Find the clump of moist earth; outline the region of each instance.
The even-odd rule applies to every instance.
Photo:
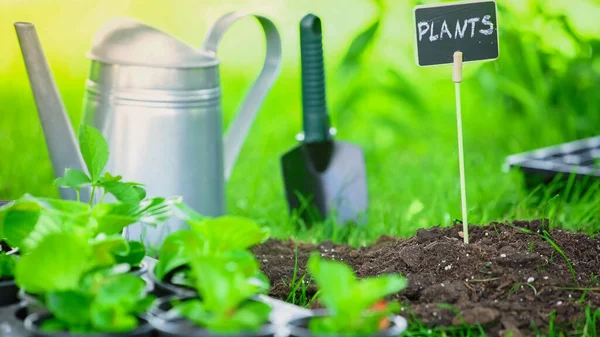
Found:
[[[371,246],[358,248],[334,244],[329,241],[316,245],[292,241],[270,240],[252,249],[272,284],[270,296],[285,300],[290,294],[290,284],[294,274],[296,253],[298,260],[296,280],[302,278],[310,252],[319,251],[323,257],[348,263],[360,278],[399,272],[409,280],[408,288],[391,297],[405,304],[404,317],[417,319],[427,326],[481,325],[489,336],[528,336],[537,331],[546,332],[551,323],[551,314],[555,312],[554,325],[566,329],[574,329],[585,317],[586,306],[596,310],[600,307],[600,238],[556,229],[549,230],[547,219],[506,223],[494,223],[484,226],[469,226],[469,245],[463,243],[462,224],[444,228],[419,229],[415,236],[407,239],[383,236]],[[537,235],[525,233],[519,227],[538,234],[548,231],[550,239],[562,250],[574,269],[572,273],[567,260],[545,239]],[[316,293],[315,285],[309,282],[306,293],[309,298]]]

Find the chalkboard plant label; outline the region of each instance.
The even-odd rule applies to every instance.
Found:
[[[496,1],[488,0],[480,1],[465,1],[428,5],[422,5],[414,7],[414,18],[416,46],[415,55],[416,61],[419,66],[428,66],[448,64],[453,64],[453,53],[457,51],[463,52],[463,62],[494,60],[498,58],[499,54],[497,11]]]

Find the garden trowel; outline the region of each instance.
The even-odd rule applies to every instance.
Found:
[[[361,148],[352,144],[333,140],[335,129],[331,128],[326,103],[321,21],[317,16],[310,14],[301,19],[300,27],[303,121],[303,132],[296,138],[302,143],[282,156],[281,161],[285,189],[290,211],[295,212],[308,224],[333,216],[338,224],[353,222],[359,224],[366,222],[366,212],[368,198],[364,155]]]

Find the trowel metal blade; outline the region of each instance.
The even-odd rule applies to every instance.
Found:
[[[361,148],[349,143],[337,141],[331,141],[329,149],[317,148],[312,144],[302,144],[283,155],[281,159],[285,190],[290,211],[299,210],[299,215],[307,224],[324,219],[335,213],[337,224],[344,224],[351,222],[363,225],[366,221],[366,213],[368,202],[365,159]],[[318,210],[317,218],[310,214],[310,208]]]

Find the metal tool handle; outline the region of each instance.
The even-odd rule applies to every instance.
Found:
[[[225,179],[228,180],[248,132],[259,108],[268,92],[274,83],[280,72],[281,66],[281,53],[282,55],[280,35],[274,23],[265,17],[243,12],[232,12],[220,18],[211,28],[202,46],[203,50],[216,56],[218,45],[223,36],[229,27],[238,20],[245,17],[252,16],[256,18],[262,27],[264,31],[266,39],[266,57],[262,70],[245,99],[237,113],[237,117],[231,122],[224,140],[225,156],[224,154]]]
[[[302,93],[303,115],[304,143],[308,143],[323,142],[331,139],[330,124],[326,101],[326,92],[325,75],[323,55],[322,30],[320,18],[312,14],[308,14],[300,21],[301,74],[302,72]]]

